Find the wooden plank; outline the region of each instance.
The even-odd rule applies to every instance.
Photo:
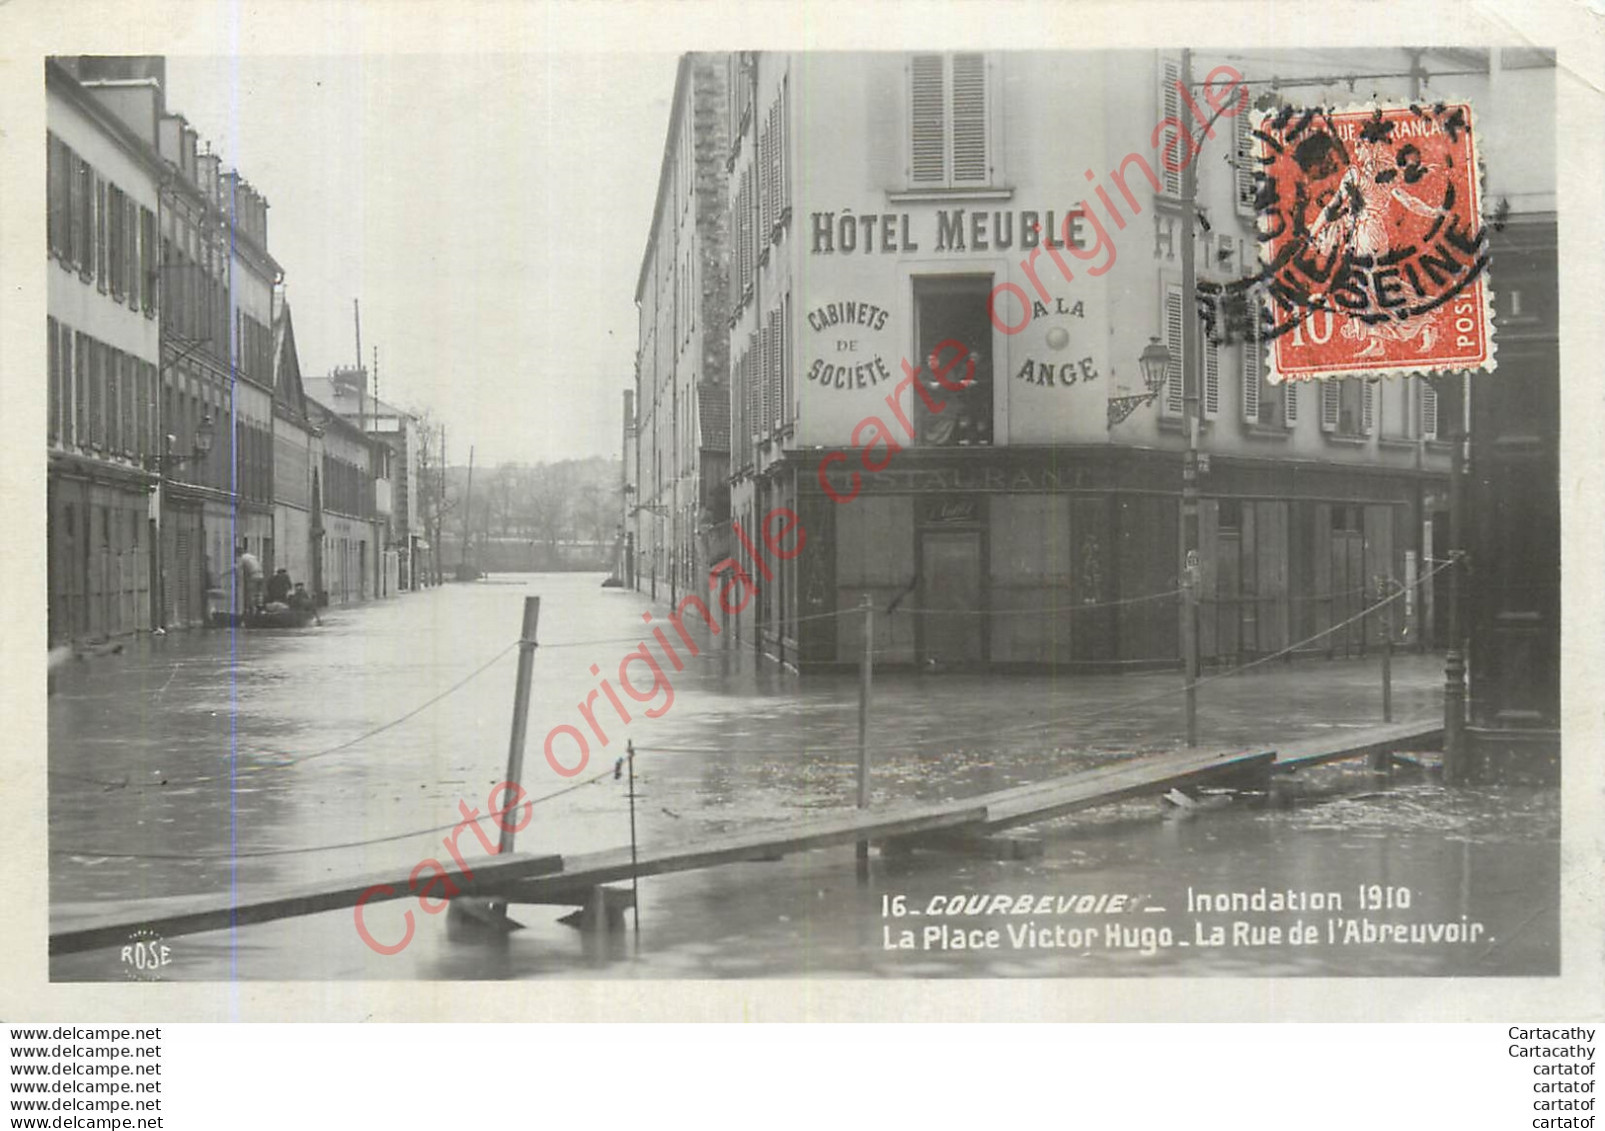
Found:
[[[386,872],[362,878],[334,879],[274,889],[228,893],[129,901],[109,911],[105,904],[79,904],[53,908],[49,953],[65,954],[128,943],[132,932],[144,928],[167,938],[356,906],[363,894],[378,889],[366,902],[375,903],[413,897],[408,872]],[[488,886],[522,877],[561,871],[564,863],[559,855],[516,854],[468,860],[472,880],[461,868],[443,865],[448,879],[466,894],[484,894]],[[444,886],[436,877],[430,894],[438,894]],[[437,872],[419,878],[427,883]]]
[[[1403,750],[1441,748],[1443,733],[1442,720],[1415,720],[1410,722],[1382,725],[1286,744],[1279,751],[1275,766],[1276,771],[1285,771],[1323,763]]]
[[[497,887],[496,896],[515,902],[546,903],[584,891],[596,885],[628,879],[632,874],[643,877],[747,861],[772,860],[784,855],[868,839],[883,839],[924,831],[979,824],[987,818],[986,807],[971,799],[938,806],[878,812],[851,811],[845,815],[807,820],[781,828],[770,827],[734,832],[705,840],[642,848],[633,867],[628,846],[568,858],[561,874],[538,876]]]
[[[1128,766],[1126,773],[1107,777],[1095,782],[1070,780],[1055,788],[1019,798],[988,805],[984,829],[989,832],[1057,817],[1072,812],[1199,782],[1226,773],[1241,773],[1263,767],[1267,771],[1277,757],[1273,750],[1222,756],[1218,754],[1197,756],[1188,763],[1179,763],[1169,760],[1143,760]]]

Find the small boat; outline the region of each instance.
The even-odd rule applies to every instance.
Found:
[[[315,613],[311,608],[296,608],[281,602],[269,602],[259,609],[247,615],[245,619],[245,626],[254,629],[286,629],[303,627],[314,619]]]
[[[261,608],[246,614],[214,612],[211,619],[212,626],[217,628],[232,627],[243,627],[253,629],[291,629],[304,627],[316,617],[315,609],[297,609],[280,602],[269,602]]]

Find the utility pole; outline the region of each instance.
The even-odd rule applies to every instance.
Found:
[[[1184,454],[1181,504],[1184,565],[1182,576],[1183,600],[1182,640],[1184,649],[1186,742],[1189,747],[1197,747],[1197,685],[1199,674],[1199,624],[1198,620],[1199,562],[1198,470],[1200,349],[1195,244],[1197,181],[1197,148],[1203,139],[1194,144],[1188,124],[1187,158],[1181,173],[1182,309],[1182,333],[1183,423],[1186,445]],[[1180,83],[1189,96],[1192,78],[1190,48],[1181,50]]]

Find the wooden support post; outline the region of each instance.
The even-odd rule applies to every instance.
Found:
[[[540,603],[539,595],[525,598],[519,646],[519,657],[505,781],[514,785],[521,784],[523,760]],[[508,904],[503,900],[492,899],[487,901],[468,896],[460,896],[451,902],[448,911],[448,926],[460,928],[466,926],[464,915],[484,921],[492,917],[506,921]],[[514,849],[514,833],[511,828],[501,825],[497,855],[511,854]]]
[[[505,781],[514,785],[521,783],[534,655],[540,607],[540,596],[525,597],[519,648],[519,656],[508,755],[508,764]],[[502,825],[497,853],[502,854],[513,852],[515,832]]]
[[[874,636],[873,598],[865,593],[860,604],[864,615],[864,643],[860,669],[860,684],[858,730],[857,805],[860,810],[867,808],[869,800],[868,727],[872,680]],[[859,840],[857,844],[857,876],[861,883],[867,882],[869,875],[869,840]]]
[[[639,868],[635,807],[636,796],[633,763],[635,754],[632,740],[627,740],[628,786],[630,817],[631,882],[631,904],[633,911],[633,932],[636,945],[639,949],[639,901],[638,890]]]
[[[1392,698],[1392,675],[1393,625],[1392,604],[1384,605],[1382,624],[1383,631],[1382,652],[1382,697],[1384,722],[1392,723],[1393,719]],[[1390,578],[1384,582],[1385,596],[1393,596],[1393,584]]]

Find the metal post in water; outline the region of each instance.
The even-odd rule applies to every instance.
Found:
[[[869,800],[868,725],[871,695],[874,636],[873,602],[870,594],[865,594],[861,602],[864,618],[864,645],[860,668],[858,732],[857,805],[860,810],[867,808]],[[869,874],[869,840],[859,840],[857,844],[857,872],[860,882],[867,882]]]
[[[628,785],[630,824],[632,900],[633,922],[635,945],[638,953],[639,947],[639,912],[637,840],[635,806],[636,795],[633,768],[634,755],[633,740],[627,740]]]
[[[1384,722],[1391,723],[1393,719],[1392,700],[1392,677],[1393,625],[1392,606],[1391,602],[1383,606],[1382,627],[1383,631],[1382,650],[1382,698]],[[1386,599],[1394,596],[1395,584],[1391,578],[1382,578],[1382,597]]]
[[[540,596],[525,597],[521,631],[513,713],[510,736],[506,781],[514,785],[521,783],[534,655],[540,606]],[[504,854],[512,852],[514,847],[514,831],[502,823],[497,853]]]

